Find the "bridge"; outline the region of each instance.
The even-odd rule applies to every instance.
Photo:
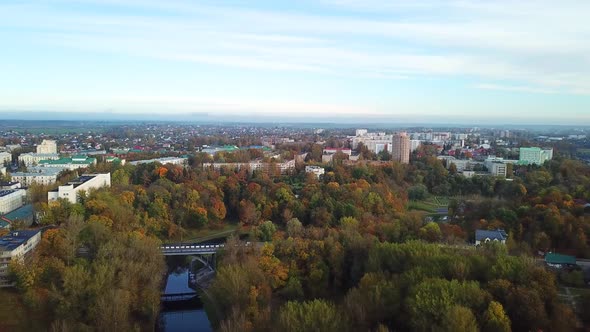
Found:
[[[214,254],[220,250],[224,248],[224,244],[220,244],[202,245],[186,243],[177,243],[175,244],[165,244],[159,247],[161,251],[164,256],[171,256],[194,255],[209,255]]]
[[[196,291],[194,292],[179,293],[163,294],[161,296],[161,301],[164,302],[170,302],[185,301],[190,300],[194,298],[199,294]]]

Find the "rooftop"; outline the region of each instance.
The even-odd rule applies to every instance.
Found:
[[[505,231],[501,229],[493,230],[481,230],[477,229],[475,233],[475,237],[477,241],[482,241],[487,239],[494,240],[496,239],[501,241],[502,240],[506,240],[508,236],[507,235]]]
[[[3,197],[18,191],[21,189],[7,189],[5,190],[0,190],[0,197]]]
[[[14,231],[0,238],[0,248],[4,251],[11,251],[17,248],[21,245],[40,232],[40,230],[22,230],[18,231]]]
[[[68,182],[65,186],[71,185],[75,188],[91,180],[97,176],[94,174],[85,174],[74,180]],[[57,188],[49,191],[54,192],[60,191],[59,190],[59,188]]]
[[[58,154],[48,153],[37,153],[31,152],[29,153],[25,153],[21,154],[21,156],[25,156],[25,155],[29,156],[46,157],[56,157],[60,156]]]
[[[566,264],[575,265],[576,263],[576,258],[573,256],[566,255],[555,253],[547,253],[545,256],[545,262],[551,264]]]
[[[27,204],[3,216],[6,218],[10,220],[10,221],[21,220],[25,220],[31,218],[33,215],[33,205],[31,204]]]
[[[13,176],[51,176],[58,175],[62,170],[58,168],[42,167],[38,167],[40,168],[29,168],[29,172],[16,172],[10,174]]]
[[[39,161],[40,166],[41,165],[48,164],[52,165],[67,164],[84,164],[88,165],[93,163],[97,160],[94,158],[88,158],[84,156],[74,156],[74,158],[61,158],[53,160],[43,160]]]

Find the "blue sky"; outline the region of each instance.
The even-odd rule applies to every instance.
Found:
[[[0,6],[0,111],[21,111],[121,112],[127,113],[204,112],[223,115],[278,115],[309,118],[345,115],[418,122],[472,122],[590,124],[590,26],[587,15],[590,11],[590,1],[453,1],[411,0],[403,1],[353,0],[245,1],[133,0],[2,0]]]

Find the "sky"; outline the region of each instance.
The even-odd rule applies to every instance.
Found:
[[[562,124],[590,124],[590,0],[539,1],[367,0],[229,1],[163,0],[1,0],[0,5],[0,117],[3,112],[41,112],[185,114],[203,113],[226,117],[283,117],[287,119],[303,119],[353,117],[366,120],[408,122]]]

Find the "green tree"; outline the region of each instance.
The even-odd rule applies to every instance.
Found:
[[[476,319],[472,311],[468,308],[456,305],[449,308],[445,314],[442,321],[442,330],[450,332],[477,332],[479,331]]]
[[[509,317],[507,316],[501,303],[495,301],[491,301],[483,317],[482,332],[511,332],[511,323]]]
[[[334,304],[323,300],[315,300],[306,302],[288,302],[281,307],[278,318],[278,323],[279,327],[277,330],[289,332],[327,331],[339,331],[346,326],[344,319]]]
[[[442,234],[440,228],[438,224],[434,222],[430,222],[420,229],[420,237],[425,240],[429,242],[436,242],[440,240],[442,236]]]
[[[264,222],[257,228],[257,233],[260,240],[266,242],[271,241],[273,236],[277,229],[273,222],[269,220],[268,220]]]
[[[408,190],[408,198],[412,200],[418,200],[425,199],[428,194],[428,190],[425,185],[421,184],[417,184],[419,185],[411,186]]]
[[[286,226],[287,228],[287,235],[291,237],[295,237],[300,236],[303,234],[303,230],[304,230],[302,223],[297,218],[293,218],[288,221]]]

